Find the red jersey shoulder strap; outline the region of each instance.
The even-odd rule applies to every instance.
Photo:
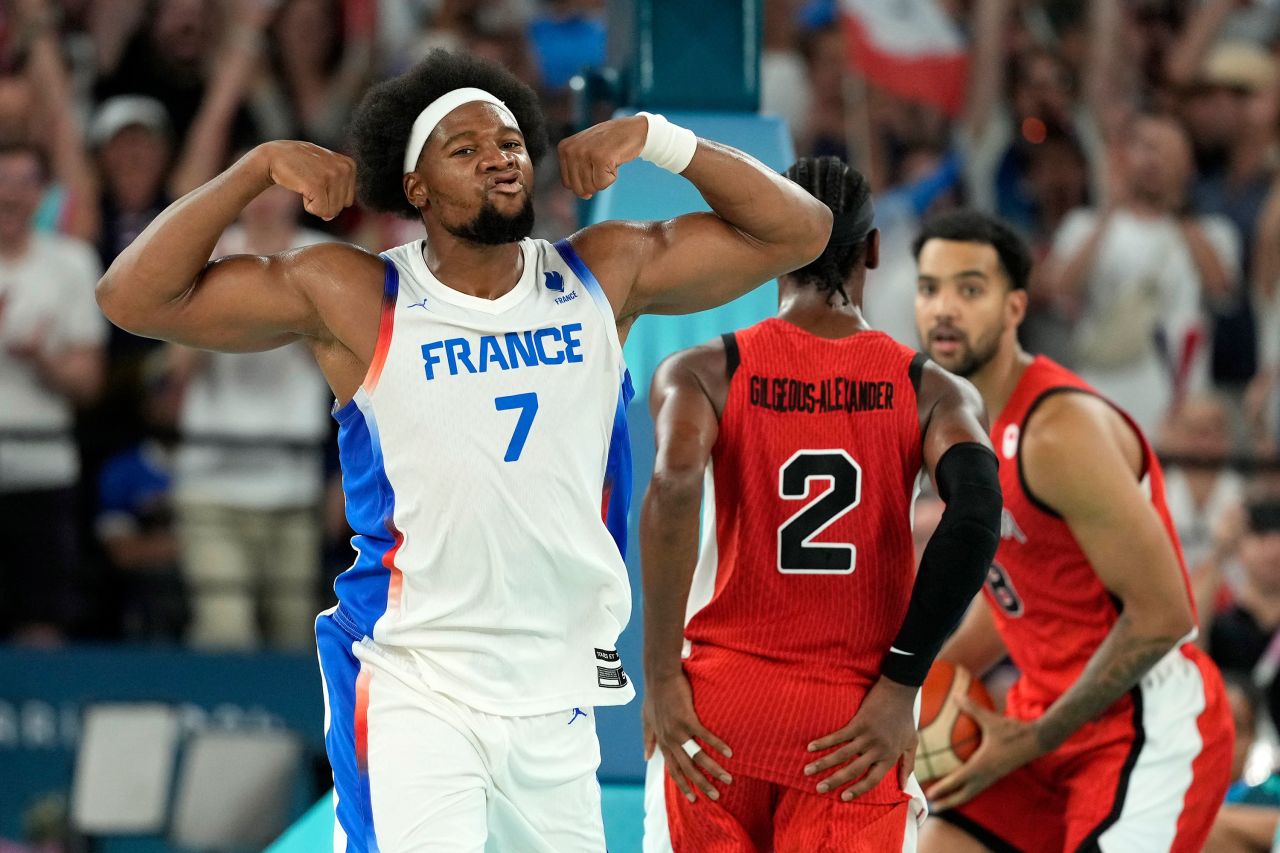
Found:
[[[1142,453],[1141,469],[1138,474],[1138,481],[1142,480],[1149,474],[1152,451],[1143,433],[1134,420],[1113,402],[1086,384],[1080,384],[1052,386],[1041,391],[1031,402],[1022,416],[1019,425],[1018,446],[1016,456],[1019,484],[1028,501],[1043,512],[1055,518],[1061,519],[1061,515],[1050,506],[1035,495],[1025,477],[1021,446],[1026,434],[1026,427],[1036,410],[1048,399],[1063,393],[1077,393],[1096,398],[1101,401],[1118,414],[1138,439]]]
[[[737,334],[733,332],[722,333],[721,337],[726,353],[726,377],[731,382],[741,362],[741,357],[736,335]]]
[[[916,351],[912,357],[908,367],[908,376],[915,391],[918,397],[920,391],[924,366],[929,359],[925,353]]]

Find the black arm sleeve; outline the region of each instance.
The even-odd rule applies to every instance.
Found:
[[[975,594],[980,590],[998,545],[1002,502],[997,459],[990,449],[978,443],[962,443],[950,447],[936,466],[936,487],[946,506],[938,526],[925,548],[915,582],[908,610],[894,644],[883,661],[881,674],[901,684],[915,686],[922,684],[942,644],[958,624]]]

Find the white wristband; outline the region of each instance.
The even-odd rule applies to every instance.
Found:
[[[644,112],[636,113],[647,118],[648,128],[645,143],[639,157],[671,172],[679,174],[689,165],[697,149],[697,137],[691,130],[671,123],[663,115]]]

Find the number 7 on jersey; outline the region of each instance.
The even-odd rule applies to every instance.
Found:
[[[536,392],[496,397],[495,408],[500,412],[519,408],[520,414],[504,457],[504,462],[513,462],[519,459],[525,444],[538,409],[538,400]]]

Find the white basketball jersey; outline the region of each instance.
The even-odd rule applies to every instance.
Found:
[[[364,636],[413,660],[426,685],[487,713],[516,716],[547,713],[576,706],[623,704],[635,695],[614,645],[630,614],[630,590],[623,558],[631,477],[625,410],[632,393],[611,308],[596,279],[567,242],[521,241],[525,269],[515,288],[494,301],[461,293],[436,280],[425,264],[421,240],[385,252],[386,278],[378,343],[367,377],[351,402],[336,411],[344,489],[358,558],[334,583],[340,601],[335,616],[356,640]]]

